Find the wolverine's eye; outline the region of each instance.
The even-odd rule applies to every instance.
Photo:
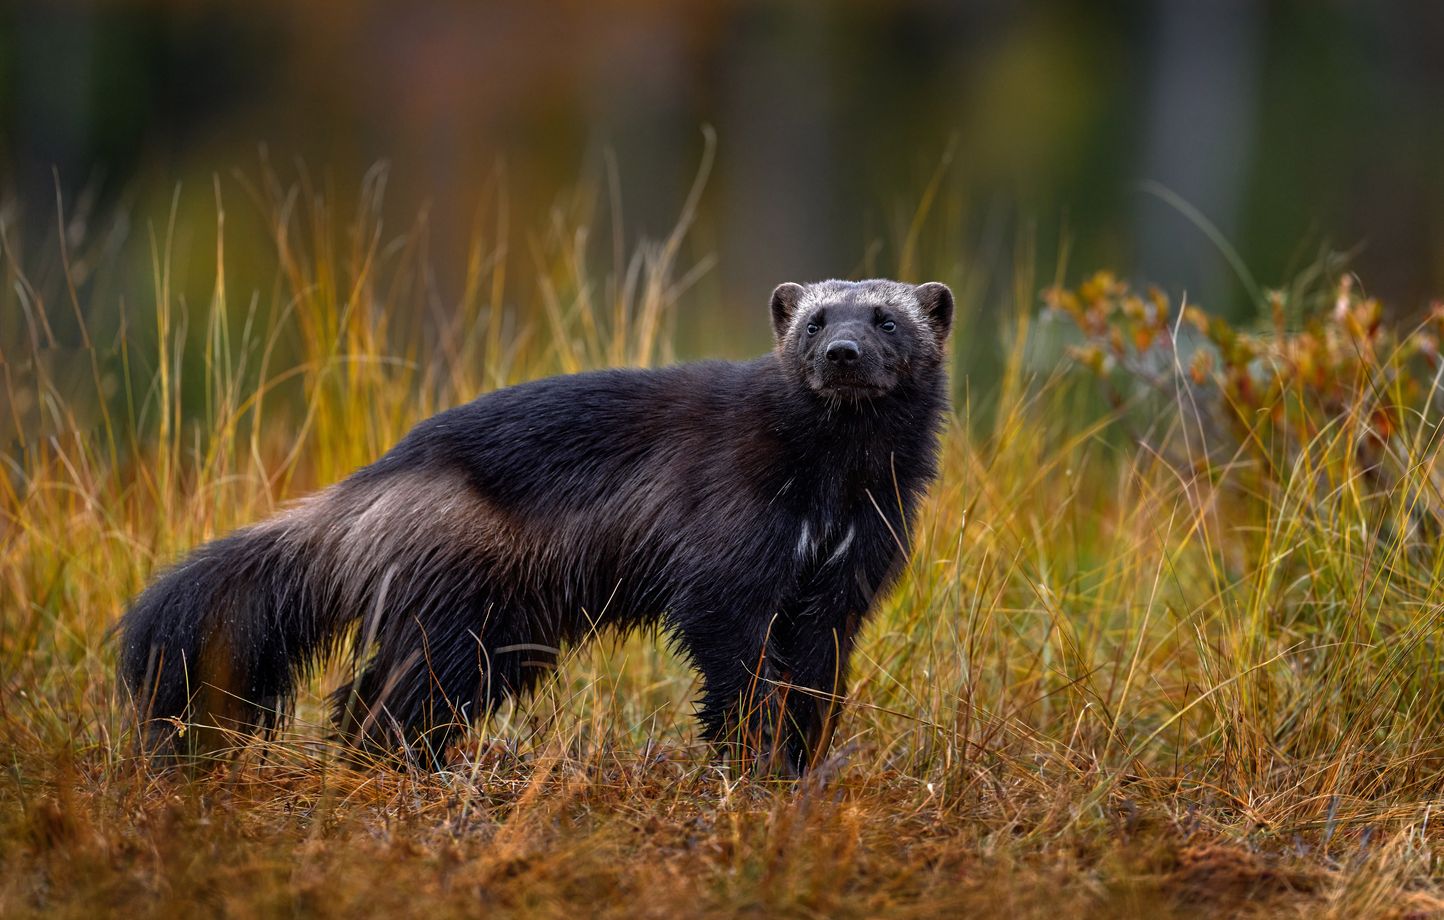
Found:
[[[896,322],[890,319],[883,322],[880,327],[884,332],[891,333],[896,330]]]
[[[809,322],[806,327],[806,331],[809,336],[816,335],[819,330],[819,326],[815,323]]]

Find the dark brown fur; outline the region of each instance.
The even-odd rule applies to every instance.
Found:
[[[608,371],[543,380],[493,393],[423,422],[380,460],[276,517],[206,545],[154,583],[136,602],[123,623],[122,673],[159,739],[178,718],[267,726],[283,717],[299,676],[351,637],[356,676],[333,695],[338,726],[356,741],[440,758],[457,730],[513,694],[525,692],[554,666],[559,649],[603,630],[663,630],[700,670],[706,684],[699,712],[706,735],[788,773],[802,772],[825,748],[844,691],[848,657],[860,625],[903,566],[918,500],[935,473],[936,440],[946,409],[945,347],[953,306],[946,287],[874,282],[779,286],[771,304],[777,350],[752,362],[684,365],[652,371]]]

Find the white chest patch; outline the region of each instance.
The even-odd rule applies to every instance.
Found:
[[[825,551],[830,529],[823,527],[814,530],[810,522],[805,519],[801,525],[795,551],[796,559],[800,562],[805,561]],[[824,564],[830,565],[843,559],[855,537],[855,526],[850,525],[846,531],[832,549]]]
[[[829,565],[839,560],[844,556],[855,536],[855,525],[850,525],[842,539],[835,548],[827,561]]]

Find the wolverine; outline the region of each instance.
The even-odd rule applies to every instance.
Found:
[[[331,697],[339,735],[354,745],[438,762],[471,721],[536,686],[564,648],[600,633],[649,629],[666,636],[701,675],[697,712],[703,735],[725,758],[775,775],[800,776],[824,757],[846,688],[848,661],[861,626],[906,565],[918,506],[937,471],[938,440],[948,409],[947,346],[955,302],[946,285],[832,281],[777,286],[769,303],[775,346],[767,356],[744,362],[709,361],[650,370],[609,370],[541,379],[490,393],[421,422],[379,460],[269,519],[208,543],[153,581],[121,620],[120,674],[155,750],[190,754],[209,729],[273,730],[285,717],[299,683],[328,656],[350,648],[350,677]]]

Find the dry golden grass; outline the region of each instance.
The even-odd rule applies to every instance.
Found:
[[[690,204],[674,235],[596,268],[590,198],[562,207],[533,236],[515,239],[500,207],[486,209],[461,302],[437,307],[425,276],[424,228],[382,231],[379,176],[347,216],[304,182],[292,189],[268,174],[247,189],[248,224],[219,233],[184,214],[121,251],[148,255],[153,300],[125,305],[126,326],[99,331],[118,306],[106,287],[104,234],[25,249],[9,226],[3,244],[4,407],[11,444],[0,492],[0,916],[172,913],[659,915],[1012,915],[1296,914],[1425,916],[1444,912],[1435,826],[1444,750],[1439,664],[1442,553],[1408,526],[1433,462],[1431,437],[1417,436],[1410,476],[1382,495],[1365,492],[1345,426],[1325,434],[1275,483],[1242,463],[1180,462],[1127,435],[1138,408],[1094,412],[1086,385],[1035,371],[1028,358],[1038,283],[1020,269],[1015,304],[962,303],[960,336],[982,308],[1005,314],[1006,371],[977,414],[965,397],[946,438],[944,474],[922,518],[909,574],[869,627],[854,664],[854,696],[827,764],[796,788],[734,777],[711,765],[689,722],[693,677],[651,642],[638,638],[574,652],[542,695],[477,727],[448,773],[422,774],[347,762],[326,738],[318,680],[281,738],[238,740],[236,754],[190,774],[156,773],[139,757],[113,677],[112,625],[148,575],[187,549],[373,459],[419,418],[490,388],[560,370],[669,360],[676,312],[703,265],[684,261]],[[211,240],[185,249],[189,280],[178,282],[180,236]],[[1177,408],[1153,420],[1155,432],[1179,429]],[[241,209],[217,192],[210,220]]]

